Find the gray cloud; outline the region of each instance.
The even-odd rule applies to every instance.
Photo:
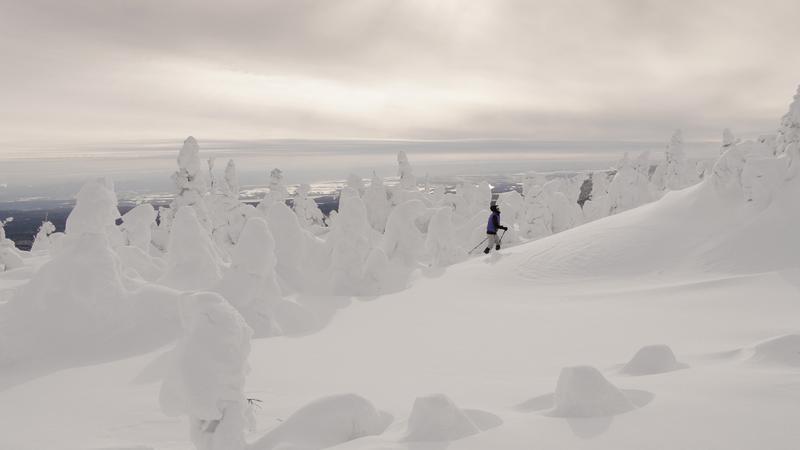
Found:
[[[660,1],[648,0],[558,1],[503,0],[488,2],[445,0],[209,1],[105,0],[0,0],[0,141],[165,138],[193,134],[209,138],[336,137],[417,138],[507,137],[546,139],[661,139],[680,126],[690,139],[715,138],[726,125],[746,133],[768,132],[776,125],[800,79],[800,63],[795,46],[800,40],[800,3],[793,1]]]

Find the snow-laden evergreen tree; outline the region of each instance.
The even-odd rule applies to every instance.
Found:
[[[466,251],[458,244],[455,233],[455,226],[452,220],[452,209],[448,207],[442,207],[435,210],[428,225],[428,230],[426,236],[425,245],[426,251],[431,259],[431,265],[434,267],[441,267],[450,265],[458,262],[466,258]]]
[[[298,218],[299,223],[305,228],[316,234],[320,233],[325,226],[324,215],[314,199],[309,197],[311,189],[310,185],[306,184],[301,184],[296,191],[292,208]]]
[[[721,154],[714,164],[711,170],[711,178],[716,187],[723,190],[731,189],[735,189],[741,192],[743,187],[742,180],[742,173],[746,164],[746,160],[745,156],[738,147],[739,141],[730,130],[726,128],[723,132],[721,150]]]
[[[740,143],[741,140],[735,137],[734,133],[728,128],[725,128],[722,133],[722,144],[720,148],[720,155],[724,154],[727,150],[736,145]]]
[[[666,161],[664,177],[665,188],[669,190],[680,190],[690,185],[696,181],[692,173],[688,169],[684,148],[684,142],[681,130],[676,130],[673,134],[665,152],[665,157]]]
[[[608,193],[609,185],[608,173],[603,171],[598,171],[591,174],[592,189],[589,197],[584,203],[582,208],[585,222],[587,222],[600,219],[609,215],[610,210],[609,191]]]
[[[0,221],[0,272],[6,271],[18,268],[23,267],[24,263],[21,254],[21,252],[16,249],[14,242],[7,238],[5,232],[5,225],[13,221],[13,216]]]
[[[244,318],[253,330],[256,337],[267,337],[281,334],[281,330],[274,317],[273,310],[283,297],[278,283],[275,268],[277,261],[275,254],[275,243],[266,221],[260,217],[252,217],[246,221],[236,245],[231,250],[231,266],[224,270],[222,280],[211,290],[220,293]]]
[[[149,254],[152,236],[152,229],[156,225],[155,221],[157,216],[155,209],[149,204],[142,204],[135,207],[122,216],[122,223],[120,227],[124,237],[125,245],[130,245],[138,248],[144,252]]]
[[[553,215],[541,185],[535,183],[544,179],[536,179],[532,178],[527,180],[523,188],[524,204],[523,220],[520,224],[520,231],[521,235],[528,239],[536,239],[547,236],[553,233],[552,225],[553,221]]]
[[[414,176],[412,167],[405,152],[400,150],[397,155],[398,167],[398,172],[400,183],[400,188],[404,190],[415,191],[417,190],[417,181],[415,176]]]
[[[787,161],[788,175],[791,179],[800,174],[800,88],[799,86],[787,113],[782,117],[780,126],[775,139],[775,153],[780,156],[784,154]]]
[[[424,236],[417,226],[416,222],[418,218],[426,213],[426,206],[421,200],[413,199],[401,204],[392,209],[388,219],[384,236],[383,249],[388,259],[399,261],[408,266],[413,266],[418,261],[424,250]]]
[[[288,190],[285,184],[283,172],[280,169],[276,168],[270,172],[268,189],[269,189],[267,193],[259,206],[264,205],[266,206],[265,201],[269,204],[274,203],[284,203],[288,197]]]
[[[369,222],[373,229],[382,233],[384,232],[391,207],[388,197],[387,192],[382,179],[374,172],[370,184],[365,190],[363,198],[367,212]]]
[[[221,279],[222,258],[210,235],[200,222],[193,207],[183,206],[176,212],[167,248],[167,258],[168,268],[160,283],[181,290],[197,290],[206,289],[214,285]]]
[[[266,199],[259,204],[258,209],[266,219],[275,242],[275,252],[277,259],[276,271],[282,281],[286,282],[288,288],[292,290],[302,289],[309,286],[321,275],[318,271],[329,262],[315,253],[322,244],[311,232],[301,226],[297,216],[284,202],[270,202]]]
[[[637,207],[652,200],[652,196],[651,187],[647,176],[650,166],[648,152],[644,152],[635,160],[631,161],[628,154],[626,152],[623,158],[617,165],[617,170],[608,187],[609,214],[616,214],[623,211]]]
[[[52,244],[50,236],[56,232],[56,227],[51,221],[43,221],[36,234],[31,249],[32,252],[37,252],[48,251],[51,247]]]
[[[582,213],[579,206],[576,201],[568,199],[564,193],[558,190],[559,184],[557,180],[553,180],[548,182],[542,187],[545,200],[552,214],[552,220],[551,225],[553,233],[558,233],[574,227],[581,223]]]
[[[219,294],[207,292],[182,295],[180,302],[180,313],[184,334],[175,347],[171,366],[160,389],[160,404],[164,413],[170,416],[189,416],[190,439],[197,450],[244,450],[246,446],[244,432],[252,418],[248,416],[252,413],[244,394],[245,377],[249,370],[248,361],[252,331],[240,314]]]
[[[373,231],[368,220],[366,208],[357,191],[347,186],[341,192],[336,226],[332,228],[327,238],[327,242],[331,247],[331,264],[329,270],[330,284],[334,293],[345,294],[359,291],[363,282],[365,263],[372,247],[372,235]]]
[[[237,243],[239,235],[247,219],[255,215],[255,209],[250,205],[243,203],[239,200],[240,188],[235,162],[231,159],[227,163],[222,181],[214,181],[214,188],[208,202],[212,220],[212,235],[216,243],[223,249],[229,249]]]
[[[363,196],[365,189],[365,185],[363,179],[359,176],[355,174],[351,173],[348,177],[346,181],[345,187],[352,189],[360,196]]]
[[[193,208],[198,219],[205,228],[210,230],[211,226],[205,198],[209,189],[209,183],[206,172],[204,172],[199,152],[199,146],[195,138],[190,135],[184,142],[177,159],[179,169],[171,176],[177,188],[177,194],[171,203],[166,217],[162,218],[162,223],[166,222],[169,227],[171,220],[180,208],[186,206]]]

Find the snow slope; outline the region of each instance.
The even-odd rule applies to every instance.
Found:
[[[797,363],[800,302],[800,214],[795,203],[800,190],[795,179],[763,209],[718,194],[709,182],[667,195],[660,201],[485,257],[475,258],[442,271],[422,272],[408,290],[375,298],[356,299],[319,332],[301,337],[277,337],[252,341],[245,395],[263,401],[255,411],[258,426],[246,438],[252,443],[292,418],[295,437],[306,404],[338,394],[353,393],[394,419],[385,431],[372,425],[366,432],[332,431],[330,421],[308,420],[300,438],[275,443],[274,431],[268,448],[311,448],[343,441],[336,449],[663,449],[795,449],[800,441],[800,370]],[[1,449],[190,449],[185,420],[165,417],[158,408],[159,376],[167,363],[156,352],[103,364],[70,368],[0,390]],[[682,369],[635,377],[618,370],[644,346],[669,345]],[[342,414],[363,418],[365,413],[342,408]]]

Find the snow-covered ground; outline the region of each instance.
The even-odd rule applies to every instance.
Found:
[[[465,186],[449,208],[441,196],[419,192],[407,157],[400,154],[400,186],[390,207],[378,181],[367,188],[354,180],[342,193],[342,205],[329,230],[282,204],[281,172],[272,173],[271,192],[258,208],[244,208],[235,201],[236,174],[227,172],[211,198],[205,189],[193,138],[181,150],[175,181],[181,191],[157,227],[146,227],[155,212],[146,208],[116,227],[114,187],[105,179],[86,183],[64,234],[39,237],[39,251],[22,255],[4,246],[6,271],[0,275],[0,332],[0,448],[5,449],[349,449],[795,449],[800,441],[800,281],[800,174],[800,92],[776,135],[760,143],[723,141],[722,154],[700,182],[692,185],[682,161],[680,133],[673,135],[666,164],[651,175],[625,157],[611,181],[591,201],[604,212],[597,221],[573,205],[550,183],[528,185],[526,200],[505,198],[519,245],[449,265],[443,261],[485,225],[485,212],[463,213],[486,199],[488,186]],[[641,206],[643,196],[660,199]]]
[[[382,435],[355,440],[340,448],[617,448],[792,449],[800,439],[796,425],[800,410],[800,337],[753,346],[761,341],[799,332],[800,284],[796,239],[791,232],[800,226],[800,213],[787,214],[784,235],[768,228],[774,221],[757,224],[730,222],[723,228],[712,220],[718,213],[701,187],[678,192],[657,203],[580,227],[562,234],[450,267],[445,273],[424,274],[406,291],[378,298],[356,299],[323,330],[308,336],[253,340],[246,395],[262,400],[252,440],[283,424],[294,411],[318,398],[345,393],[359,394],[395,418]],[[2,390],[0,412],[4,424],[3,449],[86,448],[189,449],[184,420],[166,417],[158,408],[158,351],[132,358],[58,371]],[[593,365],[617,388],[646,393],[642,406],[604,418],[552,413],[553,401],[542,397],[555,391],[563,367]],[[502,424],[445,445],[422,445],[405,441],[414,400],[434,393],[447,395],[458,407],[485,411],[498,417]],[[640,347],[666,343],[687,367],[663,373],[631,377],[619,371]],[[325,441],[324,431],[336,415],[349,413],[346,405],[330,410],[331,417],[310,418],[297,434],[304,439]],[[759,259],[741,250],[752,243],[733,238],[746,230],[750,239],[780,241],[783,245],[765,248]],[[594,248],[626,244],[619,254],[594,253]],[[715,236],[720,244],[703,250],[696,244]],[[678,252],[674,245],[685,243],[696,253]]]

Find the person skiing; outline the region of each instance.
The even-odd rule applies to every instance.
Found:
[[[500,251],[500,240],[497,235],[497,230],[502,230],[506,231],[508,228],[500,224],[500,207],[496,204],[491,204],[490,209],[492,212],[488,219],[487,228],[487,246],[484,251],[485,255],[489,253],[492,245],[494,242],[495,249]]]

